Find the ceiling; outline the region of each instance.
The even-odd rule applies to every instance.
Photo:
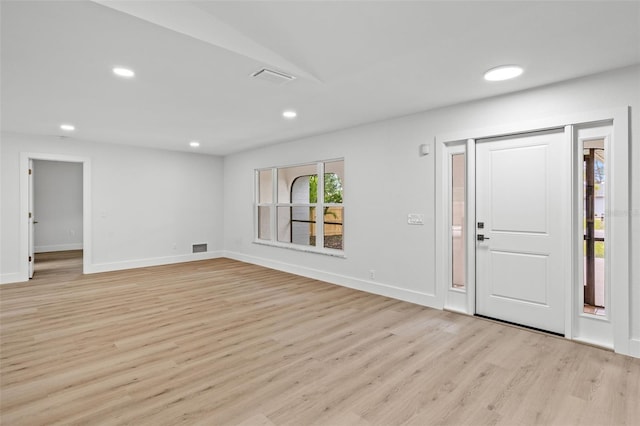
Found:
[[[1,130],[40,135],[62,135],[83,140],[117,143],[191,152],[188,141],[200,141],[197,152],[222,155],[448,105],[499,95],[640,63],[640,2],[432,1],[44,1],[1,1]],[[519,64],[526,70],[520,78],[500,83],[483,81],[482,74],[488,69],[501,64]],[[257,80],[250,75],[264,67],[294,75],[297,79],[282,85]],[[125,66],[135,71],[135,77],[127,81],[112,74],[113,66]],[[296,119],[284,119],[281,113],[288,108],[298,112]],[[77,129],[69,133],[59,130],[60,123],[73,123]]]

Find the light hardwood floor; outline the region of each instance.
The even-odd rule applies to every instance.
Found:
[[[77,252],[38,257],[36,276],[30,283],[0,286],[1,418],[2,425],[99,424],[166,425],[185,424],[210,425],[357,425],[520,424],[599,425],[640,424],[640,360],[558,338],[480,319],[431,309],[226,259],[222,259],[83,276]]]

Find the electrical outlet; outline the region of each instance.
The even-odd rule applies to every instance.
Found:
[[[372,270],[369,271],[370,278],[371,280],[375,280],[376,271],[372,269]]]
[[[413,214],[408,214],[407,223],[411,225],[423,225],[424,223],[424,214],[423,214],[411,213]]]

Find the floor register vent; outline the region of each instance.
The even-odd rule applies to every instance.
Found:
[[[192,247],[192,253],[198,253],[207,252],[207,244],[205,243],[201,243],[203,244],[193,244]]]

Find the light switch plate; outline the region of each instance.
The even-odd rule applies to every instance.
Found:
[[[424,223],[424,214],[410,213],[412,214],[408,214],[408,216],[407,223],[411,225],[423,225]]]

